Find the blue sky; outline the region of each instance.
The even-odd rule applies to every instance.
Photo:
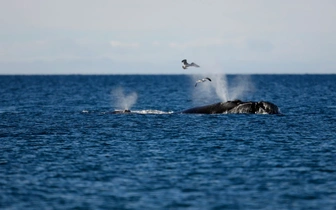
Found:
[[[107,0],[46,0],[16,0],[6,1],[2,0],[0,10],[0,74],[166,74],[196,74],[205,72],[229,74],[282,73],[290,74],[313,73],[336,73],[336,1],[330,0],[224,0],[125,0],[121,1]],[[185,70],[181,69],[181,60],[185,58],[198,64],[202,67]]]

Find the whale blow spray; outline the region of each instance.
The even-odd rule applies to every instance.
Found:
[[[210,77],[212,81],[203,83],[195,88],[193,92],[194,99],[196,99],[197,103],[203,101],[209,101],[214,99],[215,97],[220,99],[223,102],[231,100],[240,99],[244,97],[248,93],[254,92],[254,86],[251,81],[251,77],[248,75],[240,75],[234,76],[229,82],[228,76],[225,74],[213,73],[207,70],[207,74],[202,73],[202,75],[192,75],[192,80],[196,81],[195,80],[206,77]]]
[[[112,100],[114,103],[115,107],[125,110],[129,110],[135,104],[137,100],[137,93],[133,92],[127,95],[124,92],[123,88],[119,87],[111,91]]]

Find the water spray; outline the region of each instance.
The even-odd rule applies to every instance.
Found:
[[[244,96],[249,91],[254,91],[254,86],[250,80],[250,76],[246,75],[236,76],[230,84],[227,78],[227,75],[223,74],[210,74],[202,75],[193,75],[192,78],[194,80],[205,77],[210,77],[212,81],[206,84],[202,84],[197,87],[194,91],[194,99],[200,100],[198,99],[206,100],[215,96],[219,98],[223,102],[231,100],[239,99]]]
[[[136,103],[137,99],[137,93],[133,92],[127,95],[125,94],[123,88],[121,87],[119,87],[111,91],[112,100],[113,100],[115,107],[116,107],[123,110],[129,111],[134,104]]]

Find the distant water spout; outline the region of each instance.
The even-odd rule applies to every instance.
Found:
[[[137,100],[137,93],[133,92],[127,95],[124,92],[122,86],[111,91],[111,94],[113,102],[115,106],[116,107],[125,110],[130,110]]]

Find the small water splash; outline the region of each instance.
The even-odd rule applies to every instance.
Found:
[[[127,96],[124,92],[124,89],[121,87],[119,87],[111,91],[112,100],[114,104],[115,107],[125,110],[129,110],[136,102],[138,97],[136,92],[129,93]]]

